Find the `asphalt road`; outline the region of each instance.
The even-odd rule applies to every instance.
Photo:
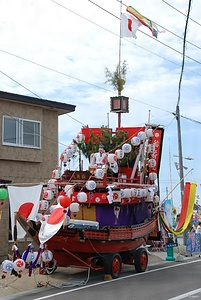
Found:
[[[80,286],[71,286],[63,288],[48,287],[22,294],[13,296],[5,297],[5,299],[36,300],[53,300],[62,300],[66,299],[71,300],[103,300],[107,299],[112,300],[148,300],[152,299],[157,300],[168,300],[193,299],[201,299],[201,258],[192,258],[194,259],[182,262],[176,262],[168,264],[163,264],[163,263],[150,267],[146,273],[136,273],[131,267],[125,268],[121,275],[121,277],[115,280],[103,281],[103,277],[102,274],[91,274],[86,285]],[[82,279],[87,277],[86,271],[82,275]]]

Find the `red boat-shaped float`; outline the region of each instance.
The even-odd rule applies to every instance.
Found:
[[[16,216],[20,224],[37,243],[46,245],[51,252],[58,265],[63,267],[74,266],[88,268],[101,271],[113,278],[117,278],[121,271],[122,263],[133,265],[138,273],[146,270],[148,259],[147,251],[145,246],[151,234],[158,232],[158,208],[159,202],[158,187],[158,181],[164,129],[158,126],[149,124],[141,127],[117,128],[115,132],[107,128],[92,128],[84,127],[72,143],[62,154],[60,158],[60,165],[53,171],[53,175],[44,188],[41,205],[48,201],[51,205],[40,223],[39,230],[36,223],[31,222],[27,227],[27,222],[18,212]],[[89,159],[89,165],[86,171],[82,170],[80,158],[79,170],[71,170],[68,166],[69,162],[76,153],[84,150]],[[106,149],[98,151],[98,147]]]

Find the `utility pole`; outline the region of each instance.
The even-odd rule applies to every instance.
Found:
[[[180,112],[179,105],[177,105],[176,108],[176,116],[177,124],[178,142],[178,147],[179,161],[179,165],[180,183],[181,201],[181,203],[183,198],[184,192],[184,181],[183,166],[183,162],[182,147],[181,134],[180,117]]]

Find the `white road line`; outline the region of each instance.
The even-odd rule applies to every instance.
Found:
[[[33,298],[32,300],[42,300],[52,298],[60,295],[65,294],[71,293],[76,291],[101,285],[106,284],[114,283],[115,281],[119,281],[123,280],[127,278],[130,278],[138,276],[142,276],[146,274],[146,273],[150,273],[159,271],[167,269],[172,268],[178,267],[184,265],[183,261],[182,263],[168,266],[157,269],[151,270],[147,272],[139,273],[134,274],[121,277],[113,280],[107,281],[105,281],[89,285],[84,286],[69,290],[45,296],[37,298]],[[185,264],[191,264],[196,262],[197,264],[198,260],[192,260],[194,261],[185,262]],[[173,298],[171,299],[168,300],[175,300],[184,299],[182,298]]]
[[[187,293],[171,298],[167,300],[179,300],[184,299],[189,296],[191,296],[197,293],[201,292],[201,288],[199,289],[194,290],[190,292],[187,292]]]

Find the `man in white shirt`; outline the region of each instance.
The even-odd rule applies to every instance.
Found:
[[[92,165],[96,165],[101,167],[103,165],[107,163],[107,154],[104,149],[104,146],[103,145],[99,145],[99,152],[95,153],[92,153],[90,157],[90,164]]]

